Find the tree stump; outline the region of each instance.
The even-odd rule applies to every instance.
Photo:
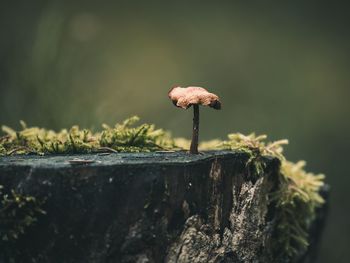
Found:
[[[36,221],[23,226],[23,231],[11,239],[0,241],[0,262],[85,262],[136,262],[140,263],[153,262],[214,262],[275,262],[271,247],[276,225],[274,219],[275,210],[273,202],[269,202],[269,194],[278,187],[279,160],[274,158],[264,158],[265,167],[263,175],[257,178],[252,175],[246,165],[249,156],[244,153],[229,151],[213,151],[194,156],[184,152],[165,153],[93,154],[61,156],[18,156],[0,157],[0,183],[3,187],[2,191],[10,196],[11,190],[20,195],[34,197],[46,214],[34,213]],[[318,213],[319,217],[310,231],[311,246],[307,253],[300,253],[292,262],[313,262],[325,211],[323,207]],[[1,236],[8,230],[1,227],[5,224],[3,215],[0,224]]]

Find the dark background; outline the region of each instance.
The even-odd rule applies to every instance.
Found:
[[[77,124],[83,127],[98,129],[102,123],[112,124],[136,113],[146,121],[172,131],[174,136],[190,137],[192,112],[176,109],[167,98],[167,92],[174,84],[203,86],[221,96],[224,109],[220,112],[205,108],[201,112],[201,139],[224,138],[227,133],[234,132],[268,134],[271,140],[287,138],[291,141],[286,151],[287,157],[294,161],[304,159],[308,161],[308,170],[325,173],[332,187],[331,208],[321,246],[320,262],[348,262],[350,254],[350,216],[349,189],[350,177],[348,170],[350,141],[349,136],[350,59],[349,8],[343,3],[332,2],[326,3],[305,1],[282,3],[264,1],[247,4],[231,1],[112,1],[1,1],[0,14],[0,123],[18,128],[20,118],[30,124],[56,129]]]

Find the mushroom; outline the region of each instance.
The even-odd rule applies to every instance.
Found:
[[[193,128],[192,139],[190,149],[190,154],[198,154],[198,148],[199,126],[199,105],[208,106],[218,110],[222,109],[221,108],[221,103],[218,96],[214,94],[209,92],[205,89],[201,87],[195,87],[191,86],[186,88],[175,86],[169,91],[168,95],[171,100],[175,106],[180,108],[187,109],[193,105],[194,112],[193,123]]]

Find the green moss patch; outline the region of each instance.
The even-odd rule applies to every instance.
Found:
[[[145,152],[170,149],[175,147],[173,142],[168,133],[161,129],[155,129],[155,125],[149,124],[134,125],[139,121],[138,117],[134,116],[112,127],[105,124],[102,127],[102,131],[96,132],[86,129],[81,129],[77,126],[74,126],[69,129],[64,129],[58,132],[36,127],[29,127],[21,120],[22,130],[16,131],[4,125],[1,129],[7,134],[0,138],[0,154],[4,155],[21,154],[58,154],[81,153],[88,153],[106,151],[129,152]]]
[[[44,201],[38,200],[35,197],[18,193],[16,191],[12,190],[8,193],[5,192],[2,185],[0,185],[0,244],[3,242],[8,242],[15,241],[20,235],[24,234],[27,228],[28,228],[36,222],[39,215],[45,214],[45,211],[41,209],[42,204],[43,206]]]

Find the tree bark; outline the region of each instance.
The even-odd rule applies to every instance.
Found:
[[[183,152],[165,153],[53,156],[26,156],[0,157],[0,184],[8,193],[12,190],[20,194],[33,196],[38,200],[45,200],[42,208],[47,213],[37,217],[37,222],[25,228],[15,241],[0,241],[0,262],[51,262],[55,263],[74,262],[175,262],[179,263],[214,262],[275,262],[271,247],[275,225],[274,217],[275,209],[267,196],[278,187],[279,160],[272,158],[264,158],[265,169],[263,175],[257,178],[253,177],[246,165],[249,156],[243,153],[233,152],[207,152],[200,155],[191,155]],[[318,234],[323,224],[321,219],[316,227]],[[306,256],[301,255],[297,258],[302,262]],[[317,244],[318,236],[312,244]]]

